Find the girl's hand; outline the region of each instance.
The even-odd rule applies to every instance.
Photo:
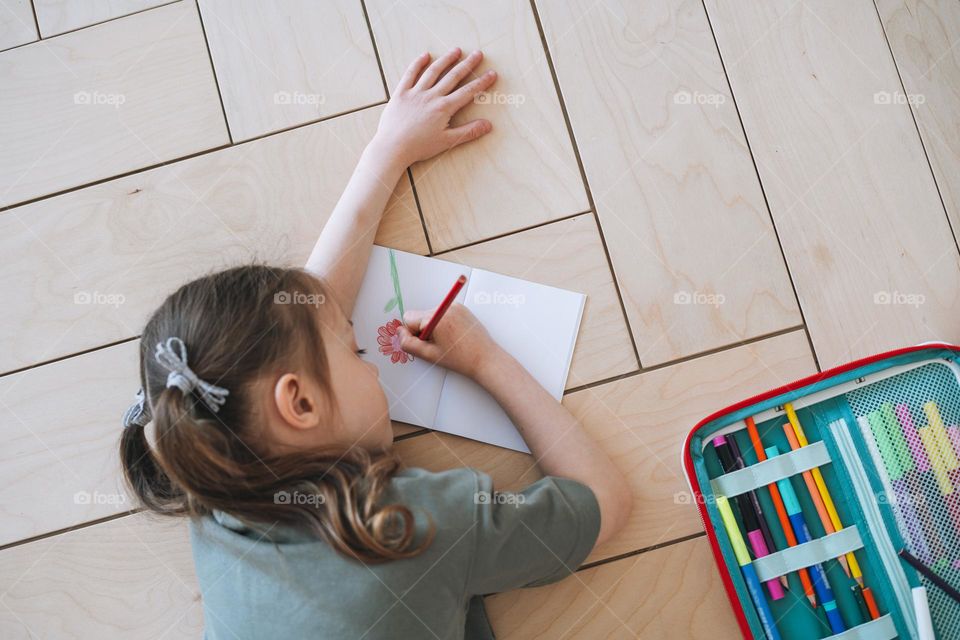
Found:
[[[454,303],[435,327],[428,341],[420,340],[416,335],[433,315],[434,311],[407,310],[404,316],[405,326],[398,327],[401,348],[406,352],[415,356],[475,379],[484,366],[503,354],[502,349],[493,340],[478,319],[462,304]]]
[[[473,79],[469,78],[483,58],[482,52],[476,50],[461,61],[461,49],[456,48],[430,63],[430,54],[426,53],[414,60],[401,78],[382,114],[375,139],[386,152],[406,167],[418,161],[425,160],[460,144],[474,140],[490,132],[493,127],[488,120],[478,119],[459,126],[450,126],[451,119],[462,109],[473,102],[475,96],[489,88],[496,81],[496,74],[493,70]]]

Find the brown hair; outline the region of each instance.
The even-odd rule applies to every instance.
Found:
[[[150,447],[144,425],[125,426],[120,443],[120,455],[128,484],[147,508],[160,514],[201,516],[222,510],[247,523],[282,524],[313,533],[346,556],[370,563],[415,556],[431,542],[433,527],[419,544],[415,544],[414,516],[409,508],[399,504],[381,505],[380,500],[400,462],[391,454],[373,455],[358,445],[347,450],[306,450],[272,455],[256,442],[258,411],[247,392],[261,375],[281,372],[300,357],[326,390],[331,376],[319,324],[320,304],[280,304],[306,299],[316,303],[326,299],[323,283],[303,270],[244,265],[191,281],[169,296],[150,318],[140,339],[141,382],[155,429],[155,447]],[[154,359],[155,345],[174,336],[186,344],[190,368],[201,379],[230,391],[225,404],[214,414],[194,392],[185,394],[177,387],[166,387],[168,371]],[[316,498],[292,504],[282,492],[308,494]]]

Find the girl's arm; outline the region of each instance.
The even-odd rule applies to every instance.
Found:
[[[351,178],[306,263],[306,269],[323,278],[346,315],[350,317],[369,258],[374,238],[386,204],[398,181],[408,166],[415,162],[427,159],[458,145],[481,137],[493,129],[489,121],[480,119],[455,127],[450,125],[451,119],[480,93],[490,87],[496,79],[496,72],[490,71],[460,86],[482,60],[481,52],[475,51],[461,61],[461,49],[454,49],[430,64],[430,55],[425,53],[413,61],[400,80],[382,114],[377,132],[363,153]]]
[[[632,507],[631,493],[625,478],[606,454],[583,429],[578,420],[546,391],[519,363],[496,344],[472,313],[461,305],[455,303],[437,325],[429,341],[421,341],[413,335],[431,317],[432,312],[408,311],[404,318],[406,326],[400,328],[401,349],[425,360],[438,363],[473,379],[490,393],[504,409],[518,428],[544,474],[574,479],[590,487],[598,502],[601,514],[601,525],[596,544],[602,544],[625,525]]]

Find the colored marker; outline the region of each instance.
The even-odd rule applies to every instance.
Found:
[[[825,572],[820,563],[810,566],[814,586],[819,601],[823,607],[832,632],[836,634],[845,631],[846,627],[838,608],[831,588]],[[800,544],[808,542],[812,539],[810,535],[797,497],[789,478],[776,481],[784,502],[795,536]],[[765,449],[769,458],[780,454],[776,446]]]
[[[717,495],[716,505],[720,512],[723,523],[738,563],[741,569],[750,596],[756,609],[762,626],[769,640],[782,640],[775,624],[772,612],[763,594],[759,579],[753,566],[750,557],[731,508],[726,497]]]
[[[874,411],[874,420],[870,421],[870,416],[860,416],[857,421],[864,439],[871,454],[877,461],[877,466],[882,468],[886,473],[880,476],[895,503],[906,529],[906,534],[911,543],[911,547],[926,560],[930,557],[929,549],[923,529],[913,501],[906,494],[906,489],[899,470],[899,466],[895,458],[891,458],[884,454],[880,444],[879,434],[875,429],[879,429],[879,424]]]
[[[765,545],[769,552],[777,551],[777,549],[768,521],[762,509],[758,496],[755,491],[750,491],[747,496],[750,499],[756,513],[759,526]],[[726,441],[734,457],[737,469],[742,469],[747,466],[735,437],[731,435]],[[779,582],[784,590],[789,590],[789,584],[787,576],[785,575],[779,577]],[[773,599],[779,599],[775,595]]]
[[[747,538],[754,553],[754,557],[759,558],[770,554],[770,549],[762,532],[760,523],[764,517],[755,493],[751,491],[734,497],[736,502],[747,533]],[[743,468],[742,459],[738,461],[730,445],[731,440],[722,435],[713,438],[712,443],[719,458],[724,471],[728,473]],[[780,600],[785,596],[781,584],[776,580],[769,580],[766,584],[771,596],[775,600]]]
[[[788,547],[793,547],[797,545],[797,541],[794,535],[778,488],[775,483],[767,485]],[[764,462],[767,458],[753,417],[747,417],[745,421],[747,426],[747,431],[759,462]],[[816,607],[816,600],[809,574],[806,568],[801,568],[798,573],[805,594],[812,607]]]
[[[810,496],[814,504],[817,513],[826,534],[834,533],[837,531],[832,522],[824,503],[822,495],[818,488],[811,470],[807,470],[801,474]],[[792,427],[789,423],[783,425],[783,430],[792,450],[798,450],[801,446]],[[846,574],[850,577],[850,571],[847,559],[843,556],[837,558]]]

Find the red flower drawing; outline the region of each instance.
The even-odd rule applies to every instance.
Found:
[[[383,355],[388,356],[392,364],[403,364],[414,360],[413,356],[403,351],[400,345],[400,337],[397,333],[397,330],[402,324],[399,319],[394,319],[379,327],[377,340],[379,345],[379,350]]]

